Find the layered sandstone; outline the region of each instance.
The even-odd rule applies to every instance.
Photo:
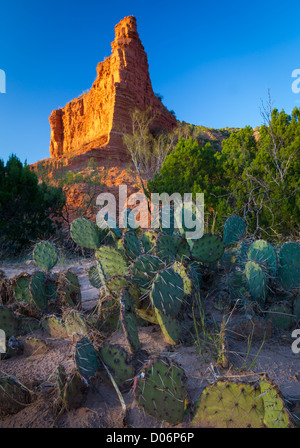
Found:
[[[112,44],[112,55],[97,65],[97,77],[89,92],[67,104],[64,108],[53,111],[50,117],[51,132],[50,153],[52,158],[56,158],[78,154],[85,152],[87,148],[99,148],[109,152],[112,157],[121,160],[126,158],[126,152],[122,142],[122,134],[131,132],[130,111],[136,108],[143,110],[149,107],[157,116],[153,126],[163,128],[169,131],[176,126],[176,119],[164,106],[154,94],[150,80],[147,56],[138,34],[135,16],[129,16],[120,21],[115,28],[115,38]]]

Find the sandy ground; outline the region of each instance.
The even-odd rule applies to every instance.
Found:
[[[55,374],[58,364],[62,363],[69,372],[74,366],[74,343],[70,340],[57,340],[50,338],[43,332],[37,331],[32,334],[44,340],[47,346],[46,352],[40,355],[20,356],[1,361],[0,369],[8,374],[14,375],[34,393],[35,401],[16,414],[0,418],[0,428],[17,427],[106,427],[110,428],[133,427],[147,427],[151,428],[168,427],[169,425],[146,415],[137,406],[130,390],[122,393],[127,408],[126,419],[115,390],[104,372],[101,372],[89,387],[82,405],[79,409],[64,412],[61,416],[57,417],[54,411],[57,396]],[[200,354],[195,345],[191,346],[181,345],[171,348],[164,341],[159,327],[154,325],[139,328],[139,333],[142,349],[147,350],[148,355],[161,354],[181,364],[187,376],[187,390],[191,412],[204,387],[214,380],[221,378],[255,378],[256,374],[265,373],[278,384],[284,396],[300,399],[300,355],[293,354],[291,349],[292,339],[290,333],[283,333],[266,340],[261,348],[262,340],[253,340],[248,351],[247,338],[237,338],[228,332],[228,353],[230,364],[229,369],[223,369],[216,365],[216,361],[208,351],[205,355]],[[78,275],[82,290],[83,306],[86,310],[97,302],[98,290],[90,286],[86,271],[92,263],[86,262],[68,267]],[[12,267],[5,267],[5,273],[10,278],[22,271],[33,272],[34,266],[21,266],[16,269]],[[122,330],[118,330],[109,338],[109,342],[126,347]],[[188,414],[178,427],[192,427],[190,416]],[[222,315],[216,311],[213,316],[216,321],[221,321]],[[67,268],[58,266],[57,271]]]

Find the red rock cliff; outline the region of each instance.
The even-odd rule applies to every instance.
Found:
[[[150,106],[153,112],[158,113],[158,117],[155,121],[154,126],[164,128],[169,131],[176,126],[176,119],[163,105],[155,95],[153,91],[149,74],[147,56],[138,34],[135,16],[129,16],[120,21],[115,28],[115,39],[112,43],[112,55],[97,65],[97,77],[89,92],[67,104],[64,108],[53,111],[49,119],[51,127],[50,153],[52,158],[58,158],[64,155],[74,155],[85,151],[84,146],[98,147],[101,152],[101,147],[106,146],[113,157],[121,159],[127,156],[122,143],[122,133],[131,131],[130,111],[135,108],[143,110]]]

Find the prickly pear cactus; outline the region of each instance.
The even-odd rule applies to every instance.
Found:
[[[138,317],[139,317],[144,320],[153,324],[158,324],[158,321],[156,315],[155,310],[145,309],[138,309],[136,308],[135,310]]]
[[[48,276],[47,275],[46,282],[46,289],[48,301],[49,304],[56,303],[56,301],[58,294],[58,276],[55,278]]]
[[[109,370],[117,384],[120,389],[125,390],[130,388],[134,377],[135,371],[134,367],[131,360],[128,355],[124,349],[117,345],[106,345],[100,348],[99,353],[100,357]]]
[[[104,231],[98,227],[91,221],[87,219],[83,218],[77,218],[72,222],[71,227],[71,236],[75,243],[84,248],[91,249],[96,249],[100,247],[101,242],[104,238]]]
[[[176,244],[174,238],[169,235],[163,233],[158,235],[156,240],[155,247],[155,255],[165,262],[170,263],[175,260],[176,256],[177,249]]]
[[[37,309],[41,310],[45,309],[48,305],[48,296],[46,283],[47,279],[45,274],[43,272],[39,271],[34,273],[30,281],[30,285],[29,288],[32,301]]]
[[[141,241],[141,243],[144,253],[152,252],[154,249],[157,236],[156,232],[152,231],[145,231],[143,234]]]
[[[264,421],[265,425],[269,428],[287,428],[291,426],[289,415],[277,386],[268,380],[266,379],[259,382],[261,393],[260,395],[264,403]]]
[[[248,256],[248,252],[252,243],[250,239],[244,238],[238,245],[237,253],[236,258],[236,262],[240,269],[244,270],[246,263],[249,261]]]
[[[75,409],[80,407],[84,398],[84,393],[86,389],[86,386],[78,372],[73,372],[68,378],[64,386],[62,398],[62,402],[66,409]]]
[[[53,244],[48,241],[42,241],[34,247],[33,254],[33,259],[36,265],[41,269],[46,272],[47,272],[55,266],[58,260],[58,252],[54,244]]]
[[[169,206],[166,205],[161,207],[160,211],[159,222],[159,227],[162,232],[171,236],[172,236],[174,232],[175,220],[174,213],[173,209]]]
[[[192,250],[192,256],[198,260],[204,263],[213,263],[217,261],[222,257],[224,250],[224,246],[221,239],[218,235],[207,233],[199,239],[195,241]]]
[[[296,290],[300,288],[300,244],[296,242],[286,242],[281,248],[279,254],[279,262],[278,275],[281,285],[284,289],[288,291],[292,289],[296,289]]]
[[[162,312],[156,308],[155,310],[156,316],[157,321],[161,329],[165,339],[167,343],[171,345],[175,345],[179,343],[180,337],[180,327],[176,318],[170,316]]]
[[[30,404],[31,399],[31,395],[29,391],[14,377],[10,376],[4,376],[0,378],[0,414],[4,414],[4,415],[16,413],[23,409],[26,405]]]
[[[120,251],[111,246],[101,246],[95,253],[95,258],[100,262],[102,271],[103,271],[105,279],[108,279],[109,277],[126,275],[128,271],[128,267],[127,262],[125,258]]]
[[[260,390],[249,384],[243,383],[237,383],[226,381],[220,381],[207,387],[202,393],[196,405],[196,412],[192,422],[198,426],[207,426],[217,428],[245,428],[249,427],[256,428],[264,427],[263,423],[264,413],[264,404],[263,400],[260,396]]]
[[[140,242],[136,235],[133,231],[129,230],[123,232],[122,241],[123,248],[126,255],[129,259],[133,260],[139,256],[141,255],[142,251],[141,252]]]
[[[248,256],[249,260],[258,263],[263,270],[271,276],[274,277],[276,276],[277,268],[277,256],[275,250],[271,244],[264,240],[258,240],[253,242],[249,249]]]
[[[193,289],[193,284],[191,276],[192,276],[192,273],[190,268],[182,263],[178,261],[171,266],[171,268],[178,274],[179,274],[183,281],[184,289],[184,291],[186,295],[190,295],[192,293]]]
[[[53,315],[49,316],[47,316],[41,321],[41,325],[44,331],[49,334],[52,338],[66,338],[68,337],[68,333],[62,320]]]
[[[0,306],[0,329],[4,331],[7,338],[9,338],[13,336],[16,336],[18,331],[18,321],[13,311],[6,307],[2,306]]]
[[[71,337],[74,335],[86,336],[89,332],[89,328],[88,323],[83,314],[75,310],[71,310],[66,311],[68,312],[64,315],[64,325],[69,337]]]
[[[135,392],[135,399],[140,407],[149,415],[161,421],[167,421],[168,423],[175,424],[182,422],[186,406],[186,377],[183,369],[178,364],[170,361],[165,357],[151,359],[144,367],[141,373],[138,377]]]
[[[89,269],[88,272],[88,276],[90,284],[95,288],[100,289],[102,285],[102,282],[99,274],[96,265],[92,265]]]
[[[30,303],[31,299],[29,287],[30,285],[31,275],[25,272],[21,272],[18,276],[14,278],[13,283],[13,287],[14,297],[17,302],[22,304],[26,304]]]
[[[246,224],[244,220],[240,217],[236,215],[234,215],[229,217],[226,221],[224,226],[223,239],[223,243],[225,247],[227,247],[231,245],[236,243],[242,239],[245,234],[246,230]]]
[[[60,303],[65,306],[72,307],[81,307],[81,290],[79,281],[77,276],[69,270],[60,274],[58,282],[59,286],[59,292],[58,292],[60,299]]]
[[[135,311],[134,302],[131,296],[128,288],[123,288],[121,292],[120,299],[120,318],[123,330],[127,341],[129,346],[129,351],[133,354],[140,349],[140,343],[138,333],[137,323],[137,319]]]
[[[180,237],[176,237],[178,238],[174,238],[174,242],[176,247],[176,259],[179,261],[184,261],[189,259],[191,255],[190,248],[189,244],[188,244],[187,240],[184,239]]]
[[[100,365],[95,348],[91,342],[87,337],[83,337],[82,339],[77,342],[75,349],[75,361],[79,372],[84,378],[88,380],[96,374],[99,369]]]
[[[247,280],[248,284],[249,291],[252,299],[259,302],[264,303],[266,298],[266,281],[264,273],[259,264],[251,261],[246,264],[244,273]]]
[[[182,305],[184,299],[185,293],[183,281],[180,275],[171,269],[165,269],[156,275],[154,280],[150,294],[150,298],[153,306],[166,314],[173,316],[177,315]]]
[[[130,274],[134,282],[138,284],[141,287],[145,289],[149,288],[156,274],[160,271],[165,268],[165,263],[159,258],[153,255],[149,254],[145,254],[137,258],[133,263],[130,268]]]

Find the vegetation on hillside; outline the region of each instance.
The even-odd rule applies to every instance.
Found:
[[[0,159],[0,242],[1,252],[11,255],[20,251],[27,247],[39,238],[50,237],[57,229],[57,224],[55,220],[64,204],[64,196],[61,189],[46,185],[46,183],[39,183],[36,175],[25,162],[24,166],[15,155],[11,155],[6,164]]]
[[[224,224],[224,218],[234,213],[244,217],[247,221],[251,231],[259,235],[279,236],[298,233],[300,218],[300,127],[299,119],[300,109],[295,108],[291,115],[275,109],[266,112],[266,124],[260,127],[259,138],[255,138],[254,130],[248,126],[232,134],[222,142],[222,149],[218,151],[214,149],[211,143],[207,143],[203,147],[198,140],[191,137],[188,139],[180,138],[176,148],[168,154],[160,170],[148,184],[150,192],[166,193],[180,192],[205,193],[205,206],[208,228],[214,221],[219,225]]]

